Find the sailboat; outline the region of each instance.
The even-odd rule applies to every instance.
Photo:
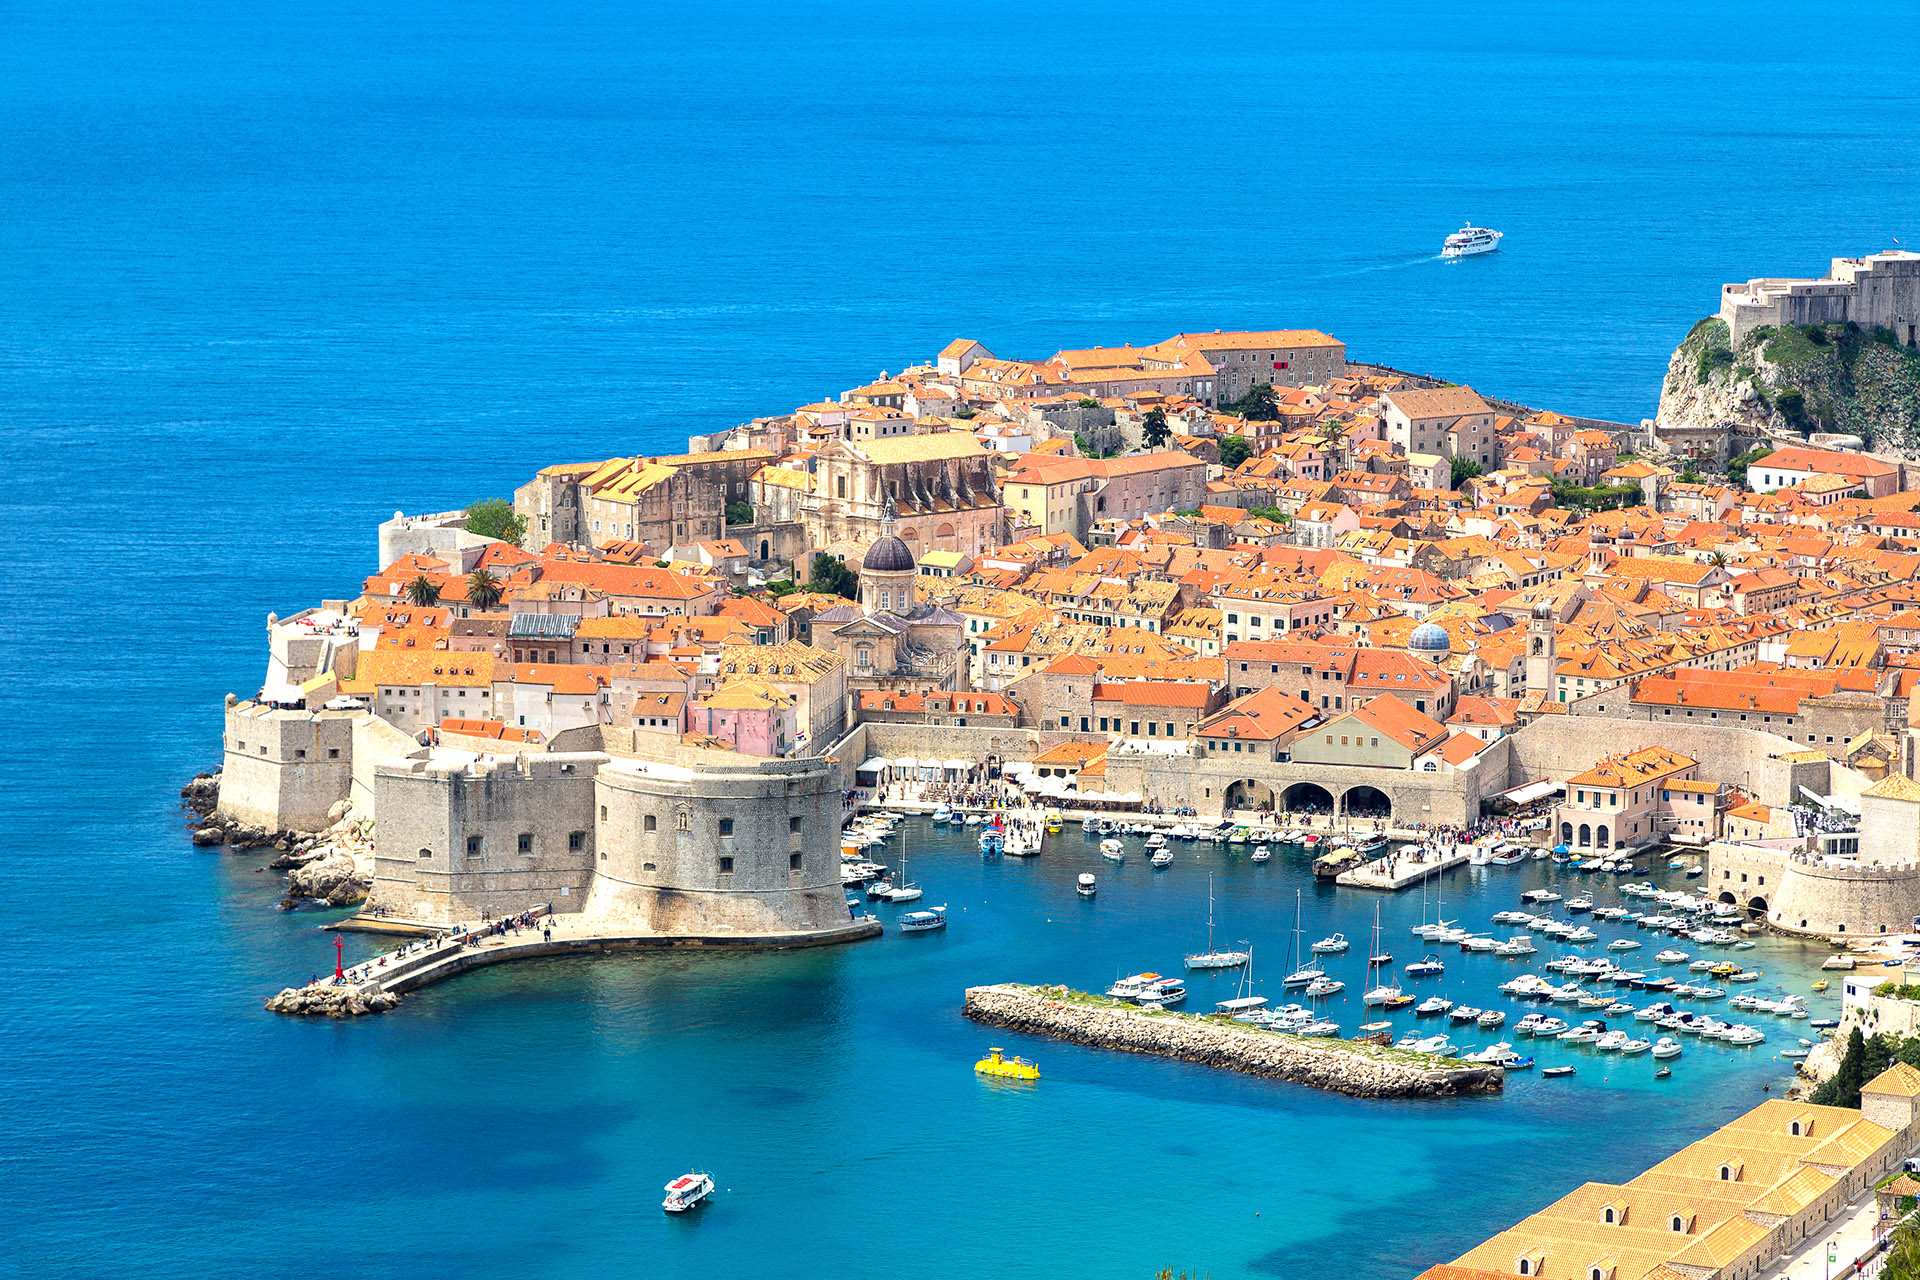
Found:
[[[1215,950],[1213,943],[1214,930],[1212,880],[1210,875],[1209,884],[1208,945],[1205,951],[1185,956],[1186,967],[1190,969],[1210,969],[1233,968],[1246,964],[1249,958],[1248,951]]]
[[[1296,922],[1292,941],[1290,945],[1288,962],[1290,970],[1283,979],[1283,987],[1291,988],[1310,985],[1325,976],[1325,970],[1317,958],[1308,961],[1304,966],[1297,968],[1292,967],[1301,955],[1301,942],[1303,935],[1300,923],[1301,893],[1296,889]]]
[[[1216,1013],[1243,1020],[1251,1020],[1268,1002],[1266,998],[1254,994],[1249,951],[1242,956],[1247,963],[1241,974],[1235,998],[1229,1000],[1217,1002],[1215,1007]]]
[[[1398,1008],[1410,1003],[1413,997],[1405,995],[1391,977],[1382,982],[1379,977],[1379,965],[1370,958],[1368,978],[1369,986],[1363,996],[1363,1003],[1367,1006]],[[1371,956],[1377,956],[1381,953],[1380,940],[1379,907],[1376,903]]]
[[[1435,940],[1452,928],[1455,922],[1444,921],[1444,880],[1438,878],[1439,873],[1435,871],[1435,919],[1429,924],[1425,919],[1425,909],[1423,903],[1423,923],[1411,931],[1427,941]]]
[[[904,835],[901,853],[901,866],[899,883],[887,894],[887,900],[894,904],[918,901],[923,895],[923,890],[907,878],[907,858],[906,839]]]

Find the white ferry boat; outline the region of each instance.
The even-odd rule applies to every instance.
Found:
[[[1468,225],[1446,237],[1441,253],[1445,257],[1460,257],[1477,255],[1497,251],[1503,238],[1503,232]]]
[[[671,1213],[682,1213],[699,1203],[713,1192],[714,1184],[710,1176],[694,1170],[688,1174],[679,1176],[665,1186],[666,1196],[661,1207]]]

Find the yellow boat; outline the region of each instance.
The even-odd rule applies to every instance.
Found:
[[[1063,827],[1063,816],[1057,812],[1049,812],[1045,818],[1045,829],[1050,834],[1061,834]]]
[[[1821,980],[1812,984],[1812,990],[1817,993],[1824,992],[1828,989],[1830,983],[1826,980]]]
[[[1036,1080],[1041,1078],[1037,1065],[1017,1056],[1009,1060],[1003,1057],[1003,1050],[997,1046],[988,1049],[988,1056],[975,1063],[976,1073],[1020,1080]]]

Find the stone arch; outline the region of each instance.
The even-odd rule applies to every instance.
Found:
[[[1763,896],[1756,895],[1747,902],[1748,910],[1764,915],[1769,909],[1769,904]]]
[[[920,536],[916,527],[908,527],[899,530],[898,535],[902,540],[910,543],[918,541]]]
[[[1570,822],[1563,821],[1560,825],[1560,843],[1571,847],[1574,839],[1574,828]]]
[[[944,550],[954,550],[957,533],[955,526],[949,522],[943,522],[935,529],[935,544],[937,549]]]
[[[1737,905],[1737,897],[1729,890],[1723,890],[1718,896],[1717,900],[1722,904],[1731,905]]]
[[[1592,831],[1590,825],[1582,823],[1578,829],[1578,848],[1590,848],[1592,843]]]
[[[1610,849],[1609,827],[1602,823],[1596,828],[1595,837],[1596,847],[1603,849]]]
[[[1545,648],[1545,642],[1543,637],[1537,636],[1532,638],[1531,647],[1531,654],[1534,656],[1543,656]]]
[[[1347,816],[1370,818],[1381,818],[1392,817],[1392,798],[1380,789],[1367,785],[1360,785],[1348,789],[1341,797],[1341,809]]]
[[[1280,807],[1286,812],[1333,814],[1334,809],[1334,798],[1326,788],[1312,782],[1296,782],[1286,788],[1282,794]]]
[[[1226,790],[1224,804],[1226,810],[1241,809],[1274,809],[1275,797],[1271,788],[1254,780],[1244,780],[1232,783]]]
[[[759,559],[765,561],[771,559],[770,550],[770,541],[763,538],[759,544]]]

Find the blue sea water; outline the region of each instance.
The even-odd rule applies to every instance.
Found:
[[[1037,1089],[983,1087],[967,1068],[984,1038],[956,1014],[964,985],[1006,977],[1098,983],[1120,968],[1171,964],[1203,915],[1206,858],[1113,873],[1091,907],[1069,893],[1083,849],[1008,868],[929,842],[921,878],[956,907],[949,933],[795,956],[645,958],[491,971],[418,996],[397,1015],[334,1026],[268,1018],[260,999],[326,962],[315,914],[282,915],[259,860],[191,851],[173,791],[217,756],[220,698],[260,680],[264,615],[350,592],[373,565],[376,519],[505,492],[545,462],[680,448],[684,436],[817,398],[969,335],[1010,356],[1215,327],[1319,326],[1371,358],[1567,411],[1633,421],[1652,412],[1668,351],[1730,278],[1818,271],[1828,257],[1920,238],[1911,6],[1780,3],[1111,5],[288,3],[73,0],[0,5],[0,442],[10,546],[0,560],[0,709],[7,964],[0,985],[0,1274],[25,1276],[608,1275],[1145,1275],[1166,1264],[1223,1276],[1410,1275],[1583,1179],[1625,1176],[1779,1086],[1777,1059],[1691,1048],[1668,1088],[1596,1063],[1570,1082],[1522,1080],[1501,1100],[1374,1105],[1142,1059],[1023,1044],[1048,1072]],[[1219,867],[1225,917],[1278,955],[1300,867]],[[691,1220],[664,1219],[658,1186],[691,1161],[714,1168],[726,1192]],[[1501,255],[1441,264],[1438,239],[1468,218],[1507,232]],[[1364,935],[1368,904],[1311,892],[1310,927]],[[1387,903],[1389,939],[1404,951],[1416,901]],[[1510,901],[1516,879],[1487,883],[1477,914]],[[1770,946],[1769,980],[1805,962]]]

